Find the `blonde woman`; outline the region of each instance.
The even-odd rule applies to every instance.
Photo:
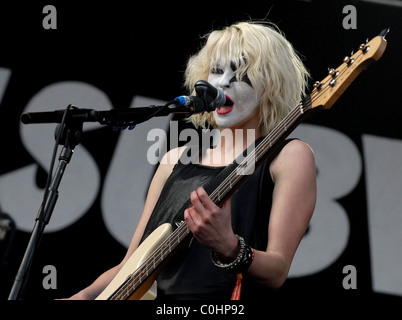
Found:
[[[266,135],[300,100],[305,90],[308,74],[301,61],[290,44],[279,31],[270,25],[259,23],[241,22],[221,30],[214,31],[207,36],[207,41],[199,52],[189,59],[185,75],[185,84],[191,94],[197,80],[205,80],[224,91],[227,97],[232,100],[233,106],[219,108],[212,113],[192,116],[190,120],[197,126],[205,127],[210,125],[219,128],[221,134],[217,147],[209,149],[200,155],[198,163],[185,164],[179,161],[185,147],[169,151],[161,162],[152,180],[142,215],[126,255],[120,264],[105,272],[90,285],[75,295],[70,299],[94,299],[110,282],[143,240],[161,223],[184,219],[195,238],[188,249],[182,251],[162,271],[158,277],[158,299],[230,299],[237,282],[236,274],[242,274],[241,299],[261,298],[282,285],[287,277],[293,257],[310,221],[316,201],[316,183],[314,155],[309,146],[299,140],[286,140],[272,157],[266,161],[222,207],[215,205],[202,187],[211,180],[243,150],[247,147],[247,135],[251,134],[256,138]],[[185,205],[190,197],[191,205]]]

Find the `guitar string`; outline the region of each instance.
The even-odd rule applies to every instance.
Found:
[[[335,77],[327,76],[320,84],[326,86],[319,90],[315,90],[306,98],[294,108],[290,112],[282,121],[286,123],[285,127],[292,124],[299,118],[300,114],[305,112],[311,109],[311,104],[316,101],[319,97],[331,88],[328,84]],[[260,144],[257,148],[253,149],[251,153],[239,164],[239,166],[250,161],[249,157],[255,157],[254,153],[257,153],[257,161],[265,152],[261,145],[265,145],[267,148],[267,144],[272,145],[283,134],[282,129],[284,123],[281,121]],[[169,252],[171,252],[171,247],[173,244],[173,250],[183,239],[185,235],[189,234],[189,227],[184,223],[176,229],[177,236],[181,240],[172,242],[168,237],[152,254],[154,257],[159,254],[162,258],[158,258],[158,261],[152,261],[152,265],[159,265],[163,260],[163,249],[169,242]],[[149,274],[149,259],[147,259],[137,270],[138,277],[132,278],[135,282],[131,281],[122,285],[113,296],[119,297],[122,295],[126,296],[130,287],[135,289],[138,282],[141,286],[141,274]],[[233,183],[232,179],[239,180],[239,175],[233,175],[234,170],[210,195],[211,199],[215,202],[219,199],[221,195],[219,189],[228,190],[228,179],[231,186]],[[345,62],[338,67],[338,69],[334,71],[339,73],[336,78],[339,78],[350,66]],[[359,54],[352,58],[356,61],[363,53],[359,51]],[[176,236],[174,231],[171,235],[175,240]],[[310,106],[306,107],[306,101]],[[311,101],[307,101],[309,97]],[[300,109],[304,107],[305,109]]]

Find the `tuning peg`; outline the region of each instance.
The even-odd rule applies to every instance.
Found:
[[[359,48],[359,51],[360,49],[363,53],[363,54],[367,52],[370,48],[370,47],[369,45],[361,44]]]
[[[379,36],[381,36],[384,40],[386,36],[389,32],[391,30],[389,29],[391,28],[387,28],[383,30],[382,30]]]
[[[354,61],[354,59],[347,56],[345,56],[343,60],[343,62],[347,64],[349,67]]]
[[[320,91],[322,89],[323,85],[324,84],[322,84],[318,81],[316,81],[313,86],[317,91]]]
[[[328,74],[334,78],[338,76],[339,75],[339,71],[336,71],[336,70],[332,68],[328,68]]]

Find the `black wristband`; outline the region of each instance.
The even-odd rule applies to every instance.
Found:
[[[214,265],[224,270],[237,273],[241,273],[248,269],[251,264],[253,260],[254,254],[253,249],[245,243],[244,239],[240,236],[236,235],[239,240],[240,246],[240,250],[236,258],[232,261],[228,263],[222,261],[222,260],[216,252],[211,251],[210,256],[211,254],[211,259]]]

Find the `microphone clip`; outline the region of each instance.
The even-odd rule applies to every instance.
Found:
[[[225,95],[224,95],[222,90],[216,88],[206,81],[202,80],[200,80],[196,82],[195,86],[195,90],[197,94],[197,98],[198,96],[204,103],[204,109],[206,112],[210,112],[215,110],[218,105],[222,105],[224,103]],[[218,98],[219,96],[220,94],[222,98]],[[220,101],[216,102],[217,98]]]

